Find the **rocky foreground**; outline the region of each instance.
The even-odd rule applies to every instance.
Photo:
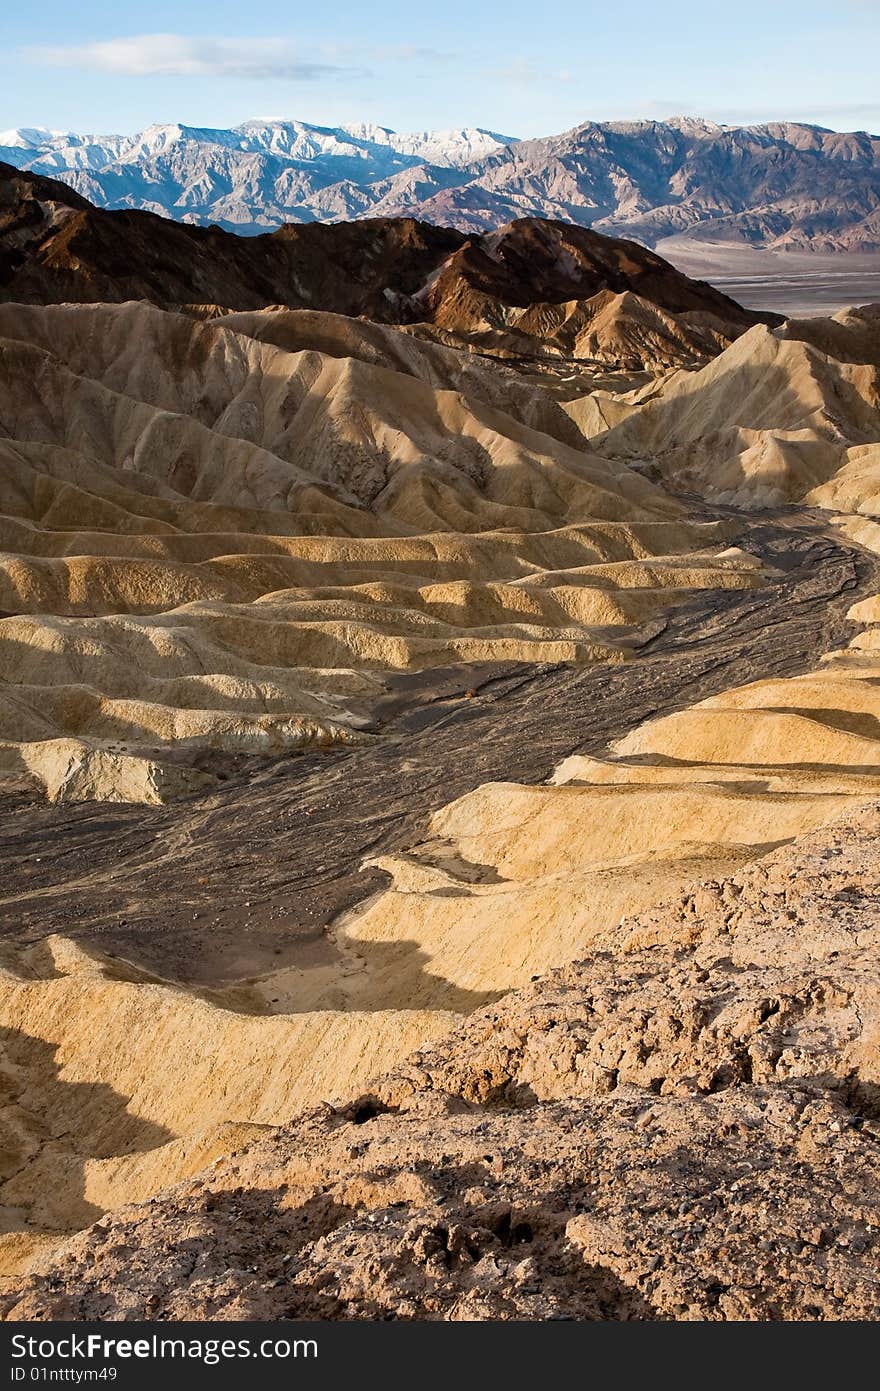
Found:
[[[875,801],[718,882],[710,881],[653,910],[622,921],[611,947],[480,1010],[443,1042],[417,1054],[348,1104],[316,1108],[192,1180],[98,1221],[24,1276],[7,1281],[2,1313],[16,1319],[355,1318],[460,1319],[866,1319],[880,1312],[880,1054],[878,1050],[880,807]]]

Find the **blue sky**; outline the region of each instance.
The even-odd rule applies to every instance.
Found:
[[[429,9],[417,0],[375,0],[371,3],[263,0],[258,6],[230,0],[122,5],[118,0],[46,0],[32,7],[7,0],[0,21],[0,126],[41,125],[95,132],[130,132],[155,121],[226,127],[253,116],[295,117],[325,125],[366,119],[402,130],[473,125],[522,136],[556,133],[587,119],[697,114],[732,123],[788,118],[813,121],[839,129],[880,129],[880,0],[701,0],[627,0],[626,4],[580,0],[448,0]]]

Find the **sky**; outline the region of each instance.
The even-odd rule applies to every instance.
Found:
[[[116,0],[42,0],[38,6],[4,1],[0,18],[0,127],[40,126],[94,133],[131,133],[157,121],[224,128],[253,117],[295,118],[327,126],[366,120],[403,131],[477,126],[523,138],[558,133],[587,120],[699,115],[732,125],[791,118],[844,130],[880,130],[880,0],[700,0],[627,0],[626,4],[580,0],[449,0],[430,8],[418,0],[263,1],[258,6],[237,0],[152,0],[148,5]]]

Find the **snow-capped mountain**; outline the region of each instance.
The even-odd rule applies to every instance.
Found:
[[[880,137],[787,122],[732,128],[690,116],[662,121],[587,122],[558,136],[525,141],[479,129],[401,133],[367,123],[327,128],[297,121],[255,119],[229,130],[155,124],[133,136],[90,136],[37,128],[0,132],[0,161],[62,180],[100,207],[146,209],[175,219],[249,233],[270,230],[286,222],[338,221],[406,215],[464,230],[484,231],[524,216],[557,218],[654,245],[672,236],[773,247],[863,251],[880,249]]]
[[[30,128],[0,132],[0,159],[14,166],[62,179],[99,206],[149,209],[185,221],[220,224],[243,233],[270,229],[285,221],[306,221],[318,216],[357,217],[371,201],[360,191],[412,168],[427,165],[436,170],[458,170],[504,147],[511,138],[479,129],[402,133],[368,123],[329,128],[296,121],[254,119],[232,129],[195,128],[177,124],[153,125],[132,136],[99,136]],[[338,185],[338,192],[328,201],[333,212],[323,212],[320,193]],[[440,172],[425,193],[445,185]]]

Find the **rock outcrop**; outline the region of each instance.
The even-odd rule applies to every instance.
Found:
[[[316,309],[396,323],[426,321],[455,332],[512,324],[530,338],[543,336],[541,326],[517,311],[591,300],[607,291],[618,296],[632,293],[663,312],[698,316],[692,332],[732,338],[760,319],[708,285],[693,281],[647,248],[562,223],[523,218],[483,238],[405,218],[372,219],[355,223],[290,225],[253,239],[172,221],[142,211],[107,212],[93,207],[63,184],[0,164],[0,300],[26,303],[150,301],[165,308],[249,310],[278,306]],[[597,314],[606,306],[600,301],[589,313]]]

